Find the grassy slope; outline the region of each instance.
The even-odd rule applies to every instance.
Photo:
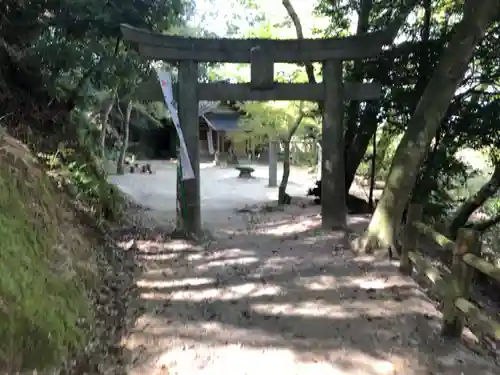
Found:
[[[0,373],[9,372],[23,367],[42,368],[54,365],[70,351],[77,348],[85,342],[85,333],[79,327],[82,321],[91,321],[91,312],[88,291],[94,276],[94,261],[90,243],[83,238],[67,198],[57,190],[37,162],[23,145],[7,135],[0,133],[0,338]]]

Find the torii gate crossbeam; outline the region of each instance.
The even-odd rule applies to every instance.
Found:
[[[232,100],[245,101],[298,100],[323,101],[322,146],[322,200],[321,207],[323,228],[331,229],[345,229],[347,212],[346,203],[345,179],[343,107],[345,100],[374,100],[380,97],[381,89],[378,83],[343,83],[342,72],[342,61],[360,59],[379,56],[383,46],[391,42],[392,35],[385,31],[344,38],[272,40],[268,39],[210,39],[170,36],[122,25],[121,29],[124,39],[137,45],[141,54],[147,58],[179,63],[179,88],[178,92],[179,118],[196,178],[185,181],[180,207],[180,229],[188,234],[199,234],[201,230],[198,104],[198,100]],[[251,63],[251,82],[242,84],[216,83],[198,83],[198,62]],[[323,82],[303,84],[281,84],[274,81],[274,62],[305,63],[318,61],[323,62]]]

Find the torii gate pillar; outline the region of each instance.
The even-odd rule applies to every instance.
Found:
[[[198,83],[198,63],[193,61],[182,61],[179,65],[179,81],[183,83],[179,85],[178,94],[178,112],[180,125],[182,130],[195,177],[194,179],[181,181],[178,173],[177,179],[177,229],[189,235],[200,235],[202,231],[201,212],[200,183],[199,130],[198,97],[197,87]]]
[[[321,200],[322,226],[326,229],[345,229],[347,216],[345,178],[344,131],[343,119],[344,107],[344,93],[342,75],[342,62],[339,60],[331,60],[323,62],[323,83],[325,91],[325,98],[323,108],[322,141],[321,184]]]

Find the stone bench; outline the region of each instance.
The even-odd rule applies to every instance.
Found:
[[[238,178],[247,178],[245,179],[253,178],[252,173],[253,171],[254,173],[254,168],[248,167],[236,167],[234,168],[240,172]]]

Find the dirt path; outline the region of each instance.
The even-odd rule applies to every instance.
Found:
[[[320,230],[317,208],[302,209],[294,206],[281,213],[243,214],[218,211],[210,221],[216,239],[202,247],[179,241],[163,239],[158,230],[149,240],[137,241],[137,253],[146,269],[139,283],[143,313],[124,345],[132,352],[133,359],[129,369],[131,375],[172,375],[219,374],[246,375],[261,374],[369,375],[390,374],[419,375],[442,374],[491,375],[500,373],[500,369],[455,344],[441,342],[439,338],[440,316],[433,304],[413,281],[398,274],[396,266],[383,257],[355,257],[341,249],[342,240],[333,234],[326,234]],[[350,217],[350,227],[357,230],[366,225],[367,217]],[[149,212],[149,223],[154,222],[155,215]]]

